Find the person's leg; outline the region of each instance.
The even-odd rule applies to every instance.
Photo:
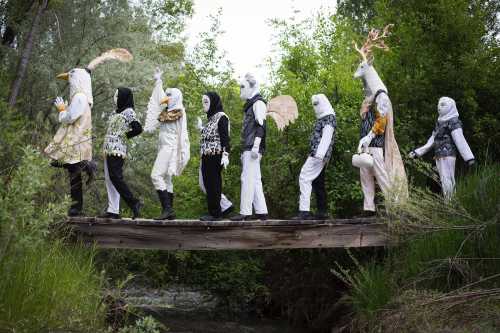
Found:
[[[310,200],[313,181],[318,177],[322,170],[324,165],[323,161],[316,159],[312,157],[308,157],[305,162],[301,169],[299,180],[300,193],[299,204],[299,211],[304,212],[310,212]]]
[[[391,189],[391,184],[390,179],[385,167],[383,148],[376,148],[370,147],[369,150],[372,155],[373,159],[373,173],[380,188],[385,197]]]
[[[440,177],[441,184],[444,197],[449,200],[453,197],[455,189],[455,177],[454,179],[456,157],[444,157],[442,158],[436,159],[436,164]]]
[[[375,205],[374,201],[375,195],[375,181],[373,173],[373,168],[369,168],[362,167],[360,170],[360,178],[361,186],[364,198],[363,210],[368,211],[375,212]]]
[[[104,170],[105,182],[108,198],[108,206],[106,212],[109,213],[118,215],[120,211],[119,209],[120,199],[120,195],[114,186],[110,178],[109,172],[108,170],[109,166],[107,162],[107,157],[105,157],[104,160]]]
[[[317,205],[317,216],[322,218],[326,218],[328,216],[327,211],[328,211],[327,202],[327,194],[325,186],[325,176],[326,172],[325,171],[326,168],[324,164],[317,178],[313,180],[312,185],[315,194]]]
[[[168,179],[167,174],[169,163],[172,154],[172,150],[168,147],[160,147],[155,161],[151,173],[151,179],[154,186],[157,191],[166,191],[167,187],[172,187],[170,190],[174,190],[170,179],[170,184],[167,183]]]
[[[250,151],[245,151],[242,155],[242,162],[241,185],[241,191],[240,214],[243,215],[248,216],[252,215],[252,204],[254,200],[255,192],[255,177],[256,169],[254,165],[257,160],[252,159]]]
[[[138,201],[133,195],[128,186],[124,180],[123,175],[123,170],[124,160],[122,157],[114,156],[107,156],[107,160],[109,176],[112,183],[120,195],[131,209],[134,209],[138,202]]]
[[[255,214],[264,216],[268,214],[268,210],[267,207],[264,193],[263,188],[261,174],[260,164],[262,157],[261,154],[258,159],[252,160],[250,167],[255,169],[252,173],[254,178],[255,185],[254,192],[253,206],[255,210]]]
[[[221,167],[220,163],[221,159],[221,155],[215,155],[211,156],[202,156],[202,167],[203,181],[206,186],[207,200],[208,211],[211,216],[217,217],[221,217],[221,206],[220,208],[221,194],[222,181],[221,174]]]
[[[233,206],[232,202],[222,193],[221,192],[221,197],[220,204],[221,212],[224,213]],[[199,173],[199,184],[201,191],[205,194],[206,194],[206,190],[203,179],[202,170],[201,166],[200,164]]]
[[[82,174],[81,163],[76,163],[74,164],[66,164],[65,167],[68,171],[70,180],[70,193],[72,201],[68,215],[79,215],[83,208],[83,195]]]

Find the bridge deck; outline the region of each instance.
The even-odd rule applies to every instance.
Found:
[[[271,249],[361,247],[384,246],[387,244],[386,225],[378,222],[373,218],[337,219],[324,221],[310,220],[303,221],[283,220],[253,221],[236,222],[227,220],[214,222],[206,222],[191,220],[157,221],[144,219],[133,220],[129,219],[116,220],[91,217],[70,217],[67,222],[73,229],[79,239],[86,243],[93,243],[102,248],[155,249],[166,250],[206,250]]]

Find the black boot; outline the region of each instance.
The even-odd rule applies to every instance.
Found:
[[[318,220],[328,220],[330,217],[327,212],[326,210],[318,210],[314,216],[315,219]]]
[[[222,217],[225,218],[229,217],[229,216],[234,210],[234,206],[232,205],[229,207],[221,213]]]
[[[132,219],[136,219],[136,218],[140,217],[140,210],[142,209],[143,205],[143,203],[141,201],[137,200],[136,204],[131,207],[132,213]]]
[[[221,221],[222,219],[222,217],[217,217],[210,215],[205,215],[200,217],[200,221]]]
[[[299,211],[299,213],[295,216],[290,219],[297,221],[302,220],[313,220],[314,218],[314,216],[308,211]]]
[[[170,193],[165,190],[157,190],[157,191],[162,208],[162,214],[158,217],[153,220],[171,220],[175,219],[175,214],[173,210],[171,205],[173,202],[173,194]]]
[[[106,212],[102,214],[97,216],[97,218],[110,219],[121,219],[121,218],[120,214],[110,213],[111,212]]]
[[[230,218],[231,221],[248,221],[252,219],[252,215],[247,215],[239,214]]]

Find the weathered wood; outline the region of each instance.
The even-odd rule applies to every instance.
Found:
[[[68,219],[68,223],[76,233],[77,237],[85,243],[91,244],[95,243],[98,247],[105,248],[151,249],[170,250],[213,250],[311,248],[360,247],[383,246],[387,244],[386,225],[379,223],[374,219],[353,219],[318,221],[302,221],[280,220],[256,221],[225,221],[207,222],[190,220],[158,221],[140,219],[136,220],[126,219],[121,220],[101,219],[90,217],[74,217]]]

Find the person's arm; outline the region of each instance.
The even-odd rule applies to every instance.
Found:
[[[59,122],[66,124],[71,124],[75,122],[85,111],[88,106],[88,101],[86,96],[82,93],[78,93],[74,95],[74,96],[67,110],[63,111],[59,113]]]
[[[426,144],[412,151],[416,154],[415,155],[414,157],[420,157],[427,153],[434,145],[435,135],[434,131],[431,136],[428,140]]]
[[[127,138],[130,139],[141,134],[143,131],[142,125],[141,125],[139,121],[135,120],[131,122],[129,126],[132,129],[126,133]]]
[[[458,150],[463,159],[463,160],[469,164],[473,164],[475,159],[475,158],[463,134],[463,132],[462,128],[455,128],[451,133],[454,142],[457,147]]]
[[[334,132],[334,128],[330,125],[326,125],[323,129],[322,132],[322,136],[316,152],[315,157],[319,159],[324,159],[325,156],[329,148],[332,141]]]
[[[389,98],[385,93],[380,93],[377,97],[375,101],[377,110],[375,113],[376,120],[370,132],[364,137],[360,141],[358,147],[358,152],[362,152],[362,147],[368,147],[375,136],[384,134],[387,122],[387,115],[392,110],[391,102]]]
[[[253,109],[255,120],[257,124],[257,128],[254,142],[252,150],[252,155],[257,159],[260,148],[260,145],[262,138],[265,134],[264,123],[266,117],[267,107],[264,102],[259,100],[253,105]]]
[[[228,116],[223,116],[219,119],[218,124],[218,130],[222,147],[225,152],[230,153],[230,146],[229,125],[229,121],[227,117]]]

